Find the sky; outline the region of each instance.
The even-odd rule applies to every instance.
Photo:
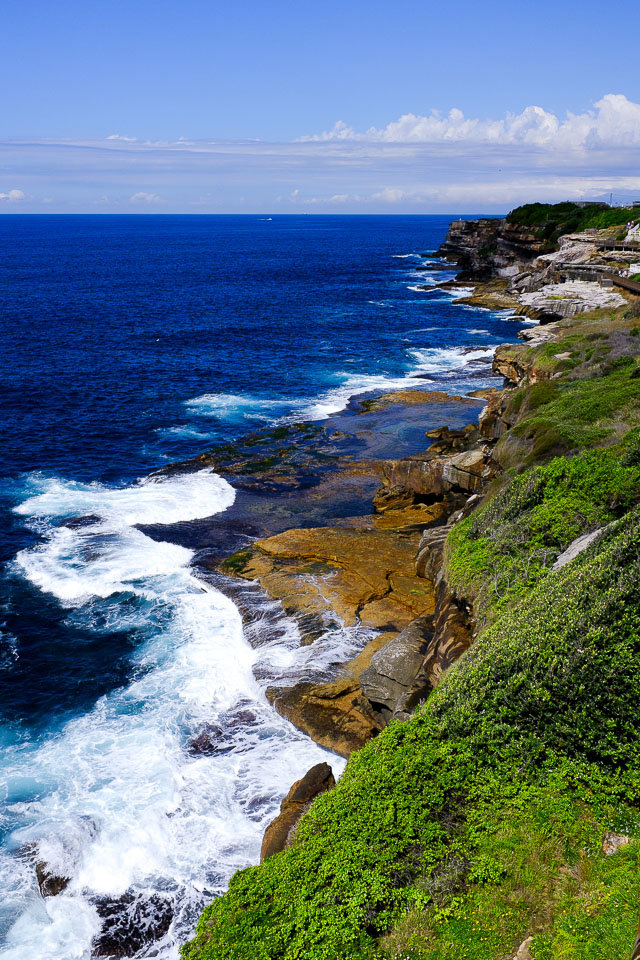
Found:
[[[460,213],[503,212],[523,201],[610,197],[618,202],[640,198],[640,5],[617,0],[476,2],[323,0],[323,4],[284,0],[152,0],[2,0],[0,42],[0,213],[38,212],[171,213]]]

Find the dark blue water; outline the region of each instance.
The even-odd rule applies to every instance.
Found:
[[[183,622],[196,600],[177,548],[148,552],[131,525],[142,520],[167,521],[207,515],[205,502],[224,510],[226,493],[218,487],[166,489],[161,504],[146,504],[135,481],[168,461],[190,457],[217,441],[290,417],[321,418],[343,407],[351,393],[400,386],[415,372],[433,379],[437,389],[463,389],[472,369],[462,348],[484,348],[513,336],[513,326],[501,316],[460,306],[436,285],[440,275],[416,271],[422,253],[434,250],[444,238],[449,217],[249,216],[4,216],[0,217],[0,332],[5,356],[0,392],[0,558],[5,566],[0,582],[0,717],[11,776],[4,819],[0,821],[8,850],[38,835],[38,816],[51,818],[50,798],[62,789],[52,770],[61,767],[84,722],[97,728],[96,710],[141,712],[147,693],[125,709],[128,688],[158,668],[172,670],[172,659],[189,633]],[[89,513],[101,516],[103,523],[82,536],[59,527],[63,519]],[[86,933],[64,929],[50,955],[63,957]],[[24,888],[18,884],[8,928],[23,907]],[[52,765],[42,782],[33,776],[34,765]],[[65,777],[79,776],[73,761]],[[44,804],[25,812],[24,804]]]

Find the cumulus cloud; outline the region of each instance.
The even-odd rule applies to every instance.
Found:
[[[153,204],[158,203],[161,199],[159,195],[153,193],[140,191],[133,194],[130,198],[130,203],[143,204]]]
[[[568,113],[563,120],[539,106],[528,106],[519,114],[508,114],[500,120],[468,118],[456,107],[443,117],[436,110],[426,117],[409,113],[381,128],[372,127],[361,133],[341,121],[337,122],[331,130],[300,139],[315,142],[340,141],[365,141],[385,143],[432,143],[465,142],[480,144],[527,145],[558,149],[587,149],[602,146],[640,146],[640,106],[621,94],[607,94],[594,104],[594,109],[581,114]]]
[[[0,201],[17,202],[21,201],[25,199],[25,195],[23,191],[18,189],[12,189],[7,192],[0,192]]]

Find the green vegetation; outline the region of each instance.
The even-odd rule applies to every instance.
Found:
[[[504,608],[515,596],[522,595],[544,576],[557,557],[579,536],[603,526],[621,516],[640,500],[640,468],[634,458],[640,439],[640,430],[634,430],[620,444],[608,449],[589,451],[573,458],[559,457],[516,478],[486,505],[454,527],[448,539],[448,579],[457,594],[473,602],[477,616],[482,621]]]
[[[498,444],[497,455],[503,466],[522,468],[554,455],[576,451],[612,441],[640,422],[640,367],[635,357],[622,356],[610,361],[603,358],[611,348],[602,342],[589,350],[585,343],[582,362],[589,356],[600,365],[591,369],[591,375],[572,380],[544,382],[521,388],[515,393],[507,409],[507,414],[517,418],[517,422]],[[550,349],[545,345],[535,358],[541,357],[539,369],[544,366],[545,353]],[[557,352],[566,344],[562,341],[551,348]]]
[[[251,551],[248,549],[241,549],[228,557],[223,561],[220,568],[222,572],[234,575],[242,573],[251,558]]]
[[[352,759],[336,788],[318,799],[301,823],[295,845],[261,865],[235,874],[228,893],[205,910],[195,939],[184,950],[184,960],[342,960],[388,957],[499,960],[533,932],[535,959],[624,957],[633,941],[640,885],[637,843],[606,859],[600,850],[605,830],[616,826],[636,838],[640,792],[640,510],[617,522],[575,562],[539,582],[518,604],[509,606],[451,671],[418,714],[405,724],[395,723]]]
[[[602,229],[623,224],[639,218],[640,212],[634,208],[610,208],[605,204],[591,205],[584,207],[572,202],[553,204],[535,203],[522,205],[510,212],[506,218],[509,223],[530,228],[543,239],[552,244],[563,234],[578,232],[587,229]]]

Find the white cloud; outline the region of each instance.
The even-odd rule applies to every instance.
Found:
[[[116,141],[121,141],[133,143],[137,141],[135,137],[129,137],[118,134],[113,134],[106,137],[107,140]]]
[[[13,189],[7,192],[0,192],[0,201],[17,202],[25,200],[25,195],[23,191],[18,189]]]
[[[587,149],[602,146],[640,146],[640,106],[621,94],[608,94],[594,104],[594,109],[582,114],[568,114],[564,120],[538,106],[528,106],[520,114],[508,114],[501,120],[466,118],[461,110],[454,108],[444,117],[436,110],[426,117],[409,113],[381,128],[371,127],[363,133],[339,120],[331,130],[300,139],[304,141],[363,141],[387,143],[432,143],[465,142],[480,144],[525,144],[553,149]]]
[[[160,202],[161,197],[156,194],[142,191],[134,194],[130,197],[130,203],[153,204]]]

